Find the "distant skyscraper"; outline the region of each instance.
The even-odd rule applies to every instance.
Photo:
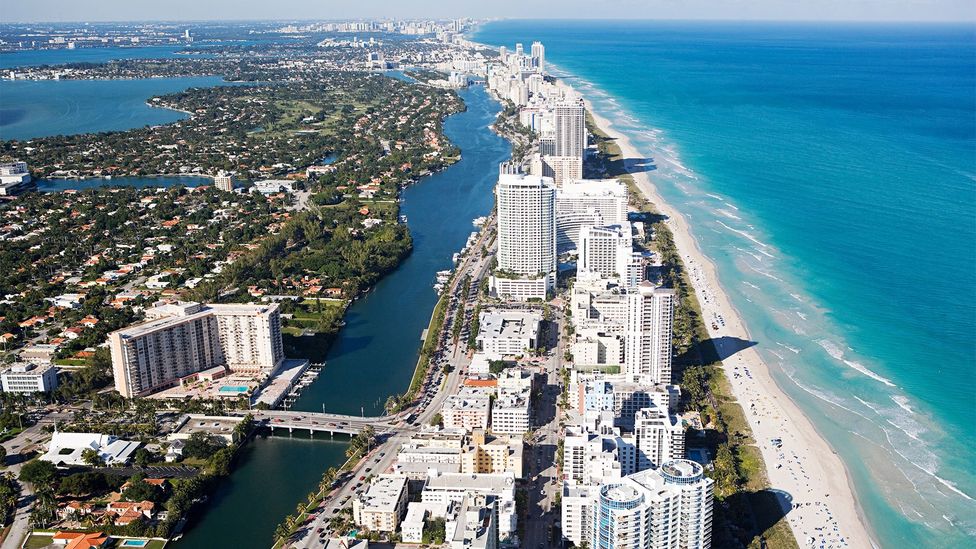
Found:
[[[628,376],[645,375],[655,384],[671,384],[673,310],[676,295],[674,290],[654,287],[646,281],[627,297],[627,306],[628,310],[626,332],[625,369]]]
[[[501,173],[496,189],[498,229],[498,270],[492,280],[496,295],[520,299],[536,297],[545,298],[547,292],[554,287],[556,264],[555,227],[555,186],[550,178],[520,174],[509,174]]]
[[[517,43],[516,46],[515,54],[518,56],[523,56],[524,54],[524,48],[522,43]]]
[[[582,98],[573,100],[561,102],[554,107],[553,111],[555,126],[555,156],[574,157],[582,158],[586,143],[585,108]]]
[[[538,72],[544,72],[544,45],[540,42],[537,41],[532,43],[531,50],[531,56],[533,67],[537,69]]]

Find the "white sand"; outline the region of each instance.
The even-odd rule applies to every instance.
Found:
[[[754,348],[737,351],[723,363],[735,396],[743,408],[766,463],[771,489],[788,493],[795,507],[786,514],[800,547],[870,547],[874,545],[863,522],[843,463],[800,410],[781,390],[770,376],[768,368]],[[614,130],[611,123],[597,114],[587,101],[587,107],[602,130],[615,139],[641,192],[665,215],[702,307],[704,318],[711,338],[726,336],[752,341],[746,328],[718,282],[714,266],[701,252],[684,218],[661,198],[646,171],[632,169],[631,164],[644,158],[624,135]],[[782,438],[782,447],[776,450],[770,442],[774,438]],[[718,326],[717,331],[710,326],[714,321]]]

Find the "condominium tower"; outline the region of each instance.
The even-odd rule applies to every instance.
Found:
[[[273,373],[284,360],[278,304],[262,305],[248,304],[206,305],[192,302],[183,302],[153,307],[147,311],[147,321],[108,334],[116,388],[123,397],[143,396],[176,385],[182,377],[217,366],[227,366],[231,371],[263,376]]]
[[[586,144],[585,107],[582,98],[560,102],[553,107],[553,114],[555,126],[555,145],[554,156],[582,158]]]
[[[577,249],[580,243],[580,228],[587,225],[621,225],[627,222],[627,188],[618,179],[596,180],[573,179],[565,182],[558,189],[556,195],[556,217],[557,251],[562,253]]]
[[[631,376],[644,375],[656,384],[671,384],[671,378],[673,313],[676,296],[674,289],[657,288],[645,281],[633,292],[627,294],[627,313],[625,363],[625,372]]]
[[[656,469],[639,472],[617,481],[603,484],[592,498],[588,510],[582,510],[587,505],[571,507],[576,512],[583,511],[589,518],[590,526],[579,533],[591,547],[609,549],[706,549],[711,546],[713,503],[713,481],[704,476],[702,466],[689,460],[672,460]],[[573,517],[567,517],[564,521],[574,522]]]
[[[524,300],[535,298],[544,299],[555,283],[556,261],[555,187],[551,178],[521,174],[501,173],[496,189],[498,230],[497,245],[498,268],[492,278],[492,291],[498,296]]]

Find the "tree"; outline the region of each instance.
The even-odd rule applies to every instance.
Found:
[[[441,413],[437,411],[432,417],[429,422],[431,426],[432,425],[442,426],[443,424],[443,417]]]
[[[445,543],[446,533],[446,519],[439,517],[437,517],[425,523],[422,535],[422,543],[438,545]]]
[[[136,502],[143,501],[151,501],[155,503],[160,503],[164,497],[163,490],[159,487],[145,482],[141,475],[136,475],[131,478],[126,489],[121,493],[123,500]]]
[[[136,464],[141,467],[145,467],[149,465],[154,459],[154,455],[145,448],[139,448],[135,453],[134,459]]]
[[[7,453],[6,449],[2,446],[0,446],[0,466],[4,466],[7,454]]]
[[[97,451],[91,448],[87,448],[82,451],[81,457],[84,463],[92,467],[103,467],[106,465],[105,461]]]
[[[224,447],[223,441],[218,437],[202,432],[193,432],[186,441],[182,453],[184,457],[203,459],[208,459],[219,450]]]
[[[36,488],[50,486],[57,476],[57,470],[53,463],[39,459],[35,459],[25,464],[21,470],[19,476],[19,480],[30,483]]]

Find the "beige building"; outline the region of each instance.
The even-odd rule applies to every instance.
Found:
[[[278,369],[284,359],[278,304],[244,304],[208,305],[192,302],[180,302],[156,306],[146,311],[147,321],[108,334],[116,388],[123,397],[141,396],[174,386],[185,376],[217,366],[226,365],[232,372],[266,376]]]
[[[442,409],[443,424],[445,428],[460,428],[470,431],[477,429],[486,429],[489,423],[490,413],[490,400],[488,396],[462,391],[461,394],[449,396],[444,403]]]
[[[407,477],[402,475],[381,475],[373,479],[367,491],[353,500],[353,517],[355,522],[359,527],[382,532],[395,532],[398,528],[407,506]]]
[[[484,430],[477,429],[473,432],[463,450],[461,457],[461,473],[482,474],[504,473],[511,472],[518,478],[523,477],[523,442],[521,437],[498,436],[486,435]]]

